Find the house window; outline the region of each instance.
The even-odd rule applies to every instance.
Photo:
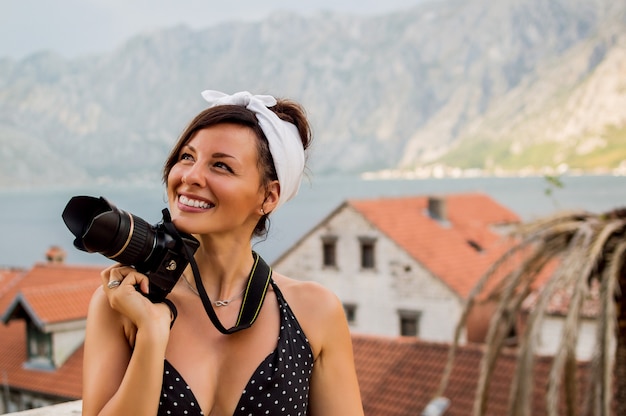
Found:
[[[361,269],[371,269],[375,268],[375,239],[367,237],[361,237],[360,239],[361,265]]]
[[[327,236],[322,238],[322,247],[323,267],[337,267],[336,248],[337,237],[331,236]]]
[[[28,355],[29,363],[27,364],[37,367],[43,367],[47,368],[52,367],[52,337],[50,333],[44,333],[31,322],[29,322],[27,329]]]
[[[348,324],[351,325],[355,323],[356,321],[356,315],[357,305],[348,303],[347,303],[343,305],[344,309],[344,310]]]
[[[420,311],[410,310],[399,310],[398,313],[399,317],[400,333],[401,336],[410,336],[415,337],[419,336],[419,323],[421,315]]]

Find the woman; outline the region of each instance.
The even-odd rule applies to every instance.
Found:
[[[165,164],[164,175],[172,220],[178,230],[195,236],[200,244],[195,256],[195,263],[185,271],[167,298],[167,303],[152,303],[135,289],[136,284],[144,294],[149,291],[148,278],[130,267],[115,264],[102,272],[103,285],[94,294],[88,313],[84,359],[83,415],[282,415],[363,415],[353,358],[351,340],[341,303],[332,293],[315,283],[297,281],[270,270],[252,250],[251,238],[264,232],[268,215],[297,193],[304,167],[305,152],[310,142],[310,128],[301,107],[294,102],[242,92],[230,96],[211,90],[202,94],[211,105],[193,120],[181,136]],[[268,279],[260,296],[249,291],[249,283],[265,273]],[[250,322],[241,322],[242,304],[253,306],[254,314]]]

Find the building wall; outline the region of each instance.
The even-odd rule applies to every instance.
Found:
[[[83,344],[85,333],[85,328],[83,327],[72,330],[53,332],[52,336],[53,350],[53,363],[56,368],[60,367],[71,355],[78,348]]]
[[[560,316],[546,316],[543,321],[537,345],[537,353],[540,355],[554,355],[558,350],[564,324],[564,318]],[[579,360],[587,361],[591,359],[595,345],[596,320],[582,319],[580,324],[579,337],[576,349],[576,355]]]
[[[327,221],[315,229],[287,254],[277,261],[273,266],[277,271],[295,279],[316,281],[334,292],[344,304],[356,305],[356,320],[350,325],[353,331],[364,333],[395,336],[400,335],[399,310],[414,311],[420,313],[418,336],[422,339],[437,341],[452,341],[455,325],[462,309],[459,297],[437,278],[433,276],[404,251],[350,207],[346,205]],[[371,269],[361,269],[361,238],[375,239],[375,267]],[[336,267],[323,267],[323,238],[336,237]]]

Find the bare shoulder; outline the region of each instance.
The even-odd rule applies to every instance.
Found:
[[[300,281],[274,272],[273,278],[279,288],[290,306],[295,312],[299,309],[304,309],[313,311],[317,314],[336,313],[338,309],[343,310],[340,300],[334,293],[327,288],[316,282],[310,281]]]
[[[344,332],[347,328],[343,306],[339,298],[327,288],[316,282],[295,280],[274,272],[274,280],[279,288],[308,338],[314,351],[315,356],[321,350],[324,344],[338,332]]]

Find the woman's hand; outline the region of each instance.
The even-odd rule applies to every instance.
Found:
[[[168,306],[162,303],[153,303],[146,297],[142,294],[147,294],[149,290],[149,281],[146,275],[142,274],[132,267],[116,264],[105,269],[101,273],[103,288],[112,309],[127,317],[138,329],[149,326],[167,327],[168,331],[172,319],[172,315]]]
[[[101,273],[102,285],[93,295],[88,313],[83,363],[83,416],[130,415],[156,415],[158,408],[158,399],[161,387],[165,354],[170,334],[171,313],[168,306],[163,303],[154,304],[142,294],[148,292],[148,278],[131,267],[117,264],[106,269]]]

